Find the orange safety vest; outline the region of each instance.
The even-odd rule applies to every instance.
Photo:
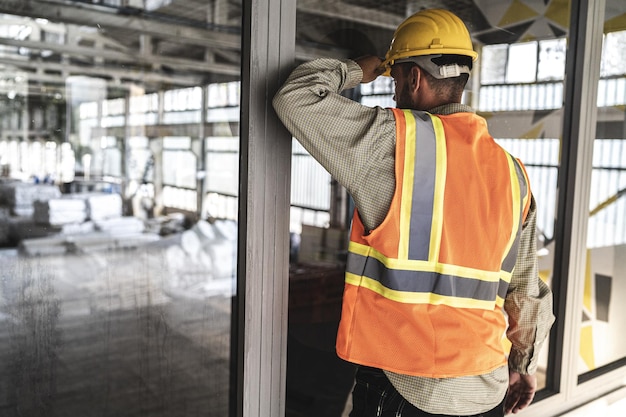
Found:
[[[522,226],[530,205],[530,191],[523,165],[500,147],[488,133],[485,119],[471,113],[436,116],[423,112],[393,109],[396,121],[396,186],[389,212],[381,225],[368,235],[355,210],[350,240],[341,318],[336,345],[338,355],[348,361],[404,374],[437,378],[484,374],[507,363],[501,340],[506,328],[503,306],[515,263]]]

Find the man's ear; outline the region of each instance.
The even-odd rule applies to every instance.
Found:
[[[411,92],[415,92],[420,88],[420,84],[422,80],[421,73],[421,69],[417,66],[415,65],[411,67],[409,82],[410,81]]]

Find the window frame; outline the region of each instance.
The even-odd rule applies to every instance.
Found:
[[[295,61],[295,31],[296,1],[280,0],[245,2],[244,13],[242,94],[242,150],[239,249],[238,310],[239,334],[237,358],[237,416],[283,416],[285,407],[286,322],[288,278],[288,231],[289,177],[279,173],[290,172],[290,137],[271,110],[271,98],[278,85],[292,68]],[[550,336],[546,388],[538,392],[535,402],[519,415],[557,415],[592,401],[600,396],[615,392],[625,396],[626,367],[622,362],[586,381],[579,380],[577,368],[585,261],[590,181],[597,114],[597,98],[606,0],[572,0],[570,6],[570,28],[565,66],[565,83],[561,153],[558,184],[555,261],[553,278],[554,310],[557,319]],[[261,293],[274,298],[262,300]]]

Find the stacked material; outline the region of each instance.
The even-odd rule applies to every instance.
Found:
[[[122,214],[122,200],[120,194],[96,193],[85,193],[81,194],[74,194],[64,195],[58,198],[53,198],[44,200],[40,199],[33,202],[33,220],[39,224],[46,224],[54,226],[80,225],[88,220],[99,222],[121,218]],[[101,230],[109,229],[115,227],[114,225],[107,225],[105,221]],[[137,230],[137,226],[133,223],[131,231]],[[116,227],[123,227],[128,226],[125,224],[121,224]],[[93,224],[87,228],[93,230]],[[140,230],[143,231],[143,225]]]
[[[122,207],[122,200],[120,195],[115,193],[110,194],[108,193],[92,193],[88,194],[85,194],[80,197],[85,199],[89,218],[94,221],[121,217],[123,212]]]
[[[21,253],[32,256],[71,253],[90,253],[98,251],[134,248],[154,242],[161,238],[157,233],[146,233],[146,228],[143,220],[130,216],[122,216],[122,200],[120,194],[96,193],[83,193],[66,195],[45,200],[36,200],[33,204],[34,210],[32,219],[23,219],[25,226],[20,229],[14,228]],[[45,229],[46,234],[32,234],[34,226]],[[23,229],[29,233],[18,233]]]
[[[96,229],[107,233],[111,235],[126,235],[140,233],[144,232],[145,228],[144,222],[140,218],[126,216],[126,217],[109,218],[100,220],[94,219],[94,222]]]
[[[202,298],[217,295],[231,296],[233,291],[234,279],[236,272],[236,251],[237,225],[234,221],[226,220],[216,220],[210,223],[201,219],[190,229],[178,235],[178,240],[167,248],[165,256],[169,271],[168,280],[166,284],[166,292],[171,296],[190,298]]]
[[[68,248],[64,239],[59,236],[32,238],[21,240],[18,247],[19,253],[30,256],[62,255],[68,253]]]
[[[347,230],[340,228],[326,228],[306,225],[302,225],[302,229],[297,256],[297,261],[306,263],[323,262],[344,264],[348,245],[348,240],[349,234]]]
[[[0,204],[10,208],[12,213],[15,215],[29,217],[33,215],[35,201],[45,201],[61,197],[61,192],[57,186],[45,184],[35,184],[19,182],[2,182],[0,185]]]
[[[221,221],[215,221],[212,225],[215,232],[213,236],[208,236],[200,233],[203,241],[203,246],[211,259],[215,260],[213,267],[213,275],[217,278],[229,278],[235,276],[236,272],[236,254],[237,224],[233,221],[229,221],[223,220]]]
[[[146,233],[131,233],[118,235],[114,235],[104,232],[94,232],[90,233],[78,234],[65,237],[65,242],[69,252],[76,253],[92,253],[101,251],[105,251],[136,248],[160,240],[160,236],[156,234]]]
[[[77,223],[81,223],[85,221],[87,217],[86,205],[84,200],[69,198],[54,198],[49,200],[38,200],[34,202],[34,209],[33,218],[36,223],[54,225],[63,225]]]
[[[61,226],[54,226],[47,224],[36,223],[31,217],[17,216],[10,216],[7,220],[9,227],[10,244],[13,246],[25,239],[38,238],[42,238],[57,235],[61,230]]]
[[[72,223],[64,224],[61,229],[61,233],[64,235],[71,235],[85,233],[89,233],[95,231],[95,226],[93,222],[89,221],[86,221],[81,223]]]
[[[73,253],[83,254],[104,251],[134,248],[158,241],[160,238],[157,234],[143,233],[115,236],[102,232],[91,232],[89,233],[81,233],[69,235],[58,234],[54,236],[25,239],[19,242],[19,252],[24,255],[31,256],[59,255]]]
[[[10,244],[10,225],[8,221],[9,213],[9,209],[4,207],[0,207],[0,246],[4,246]]]

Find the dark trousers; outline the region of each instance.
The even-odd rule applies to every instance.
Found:
[[[364,367],[360,367],[357,372],[356,377],[356,384],[353,390],[353,407],[350,417],[438,417],[446,416],[455,417],[459,416],[455,414],[447,414],[445,415],[428,413],[415,407],[405,400],[397,391],[385,375],[384,372],[379,369]],[[473,416],[472,417],[504,417],[504,401],[493,409],[487,412]]]

